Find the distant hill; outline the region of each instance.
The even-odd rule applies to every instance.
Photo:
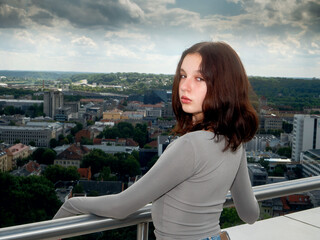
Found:
[[[0,70],[0,76],[5,76],[9,78],[17,83],[25,82],[29,83],[34,82],[39,82],[39,80],[60,80],[65,83],[76,82],[83,79],[87,80],[88,84],[93,84],[109,86],[122,86],[121,90],[111,87],[106,88],[100,87],[96,88],[85,86],[72,86],[72,90],[84,91],[103,92],[118,93],[130,95],[135,94],[144,95],[147,91],[156,89],[171,90],[173,79],[173,74],[156,74],[129,72],[125,73],[90,73],[66,72],[26,71],[6,71]],[[284,110],[302,110],[306,107],[320,107],[320,79],[300,78],[261,77],[249,76],[249,80],[252,86],[254,92],[250,94],[251,100],[255,106],[259,104],[259,98],[262,96],[266,97],[269,105],[277,107]]]
[[[33,79],[50,80],[55,80],[63,78],[67,78],[71,76],[80,73],[74,72],[61,72],[33,71],[14,71],[4,70],[0,70],[0,76],[4,76],[12,78],[29,78]]]

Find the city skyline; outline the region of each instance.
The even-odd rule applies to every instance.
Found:
[[[320,77],[320,17],[319,19],[320,4],[317,0],[305,1],[290,0],[280,1],[238,0],[203,0],[199,1],[183,0],[148,1],[144,0],[92,1],[87,0],[71,1],[36,1],[32,0],[16,1],[1,0],[0,5],[0,57],[0,70],[61,71],[90,72],[136,72],[173,74],[182,51],[198,41],[224,41],[230,44],[239,54],[249,75],[283,77]]]

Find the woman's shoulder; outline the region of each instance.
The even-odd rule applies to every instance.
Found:
[[[241,152],[243,152],[243,147],[241,143],[240,145],[236,151],[232,151],[231,149],[224,151],[225,148],[227,143],[225,137],[221,135],[217,136],[213,132],[209,131],[200,130],[198,131],[190,132],[180,137],[179,140],[182,141],[186,142],[187,141],[191,143],[196,149],[200,149],[200,151],[204,148],[206,149],[206,153],[212,151],[216,153],[224,153],[237,154]]]
[[[215,139],[216,137],[214,133],[210,131],[198,130],[200,131],[196,131],[190,132],[186,134],[181,137],[182,139],[186,139],[190,140],[194,142],[204,141],[211,140]]]
[[[214,133],[207,131],[193,131],[195,132],[190,132],[183,135],[179,137],[175,140],[173,141],[172,145],[184,145],[185,147],[189,146],[190,147],[198,148],[199,145],[213,144],[215,141],[214,142],[215,137]]]

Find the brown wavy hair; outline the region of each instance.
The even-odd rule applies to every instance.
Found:
[[[182,55],[177,67],[172,90],[172,106],[176,117],[177,123],[174,129],[174,133],[179,135],[198,130],[208,130],[213,131],[219,142],[219,136],[224,136],[226,139],[226,146],[224,151],[230,148],[234,152],[242,142],[246,142],[253,138],[258,128],[258,118],[256,113],[249,100],[249,90],[251,86],[242,63],[237,53],[227,44],[223,42],[200,42],[185,50]],[[189,54],[196,54],[200,54],[202,58],[200,69],[202,75],[207,85],[207,92],[202,107],[204,116],[201,122],[192,123],[192,115],[183,111],[179,96],[180,69],[184,58]]]

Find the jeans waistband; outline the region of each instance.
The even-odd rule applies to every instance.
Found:
[[[200,240],[230,240],[230,238],[227,232],[226,231],[222,231],[219,235],[215,236],[213,236],[202,239]]]

